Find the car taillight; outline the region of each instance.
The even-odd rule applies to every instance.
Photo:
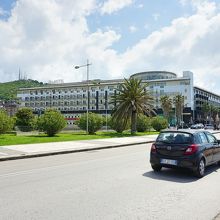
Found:
[[[188,147],[185,152],[184,155],[191,155],[195,153],[198,149],[198,145],[194,144],[193,144],[189,146]]]
[[[156,153],[156,148],[155,144],[152,144],[151,148],[151,152],[154,153]]]

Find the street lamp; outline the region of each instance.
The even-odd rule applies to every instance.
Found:
[[[82,67],[87,67],[87,119],[86,132],[88,135],[88,124],[89,126],[88,122],[88,118],[89,104],[89,66],[93,64],[89,63],[89,61],[87,58],[87,63],[84,65],[79,66],[75,66],[75,69],[78,69]]]
[[[108,102],[107,97],[108,99],[107,95],[107,93],[105,99],[105,103],[106,117],[106,132],[108,129],[107,125],[108,127],[108,109],[107,111],[108,107]]]

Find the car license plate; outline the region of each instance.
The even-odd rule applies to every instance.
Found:
[[[173,165],[177,165],[177,160],[163,159],[162,158],[160,162],[163,164]]]

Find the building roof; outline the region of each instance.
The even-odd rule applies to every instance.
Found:
[[[94,79],[96,80],[89,80],[87,84],[87,81],[75,82],[69,83],[53,84],[49,84],[45,86],[41,87],[22,88],[18,89],[21,90],[30,90],[47,89],[60,88],[73,87],[71,86],[78,87],[87,86],[89,83],[89,86],[98,86],[100,84],[114,84],[123,83],[124,80],[123,79],[107,80],[100,80]]]
[[[136,77],[148,80],[151,79],[162,79],[173,78],[177,78],[177,74],[173,73],[174,72],[162,71],[145,71],[147,72],[142,72],[136,73],[130,76],[132,77]]]
[[[202,90],[203,91],[218,97],[219,99],[220,97],[220,95],[217,94],[209,91],[200,87],[196,86],[194,86],[194,89]]]

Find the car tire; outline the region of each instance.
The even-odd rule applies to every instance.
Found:
[[[199,162],[197,167],[195,171],[195,176],[201,178],[205,175],[205,160],[202,158]]]
[[[151,165],[152,169],[156,172],[157,172],[161,171],[162,167],[161,165]]]

